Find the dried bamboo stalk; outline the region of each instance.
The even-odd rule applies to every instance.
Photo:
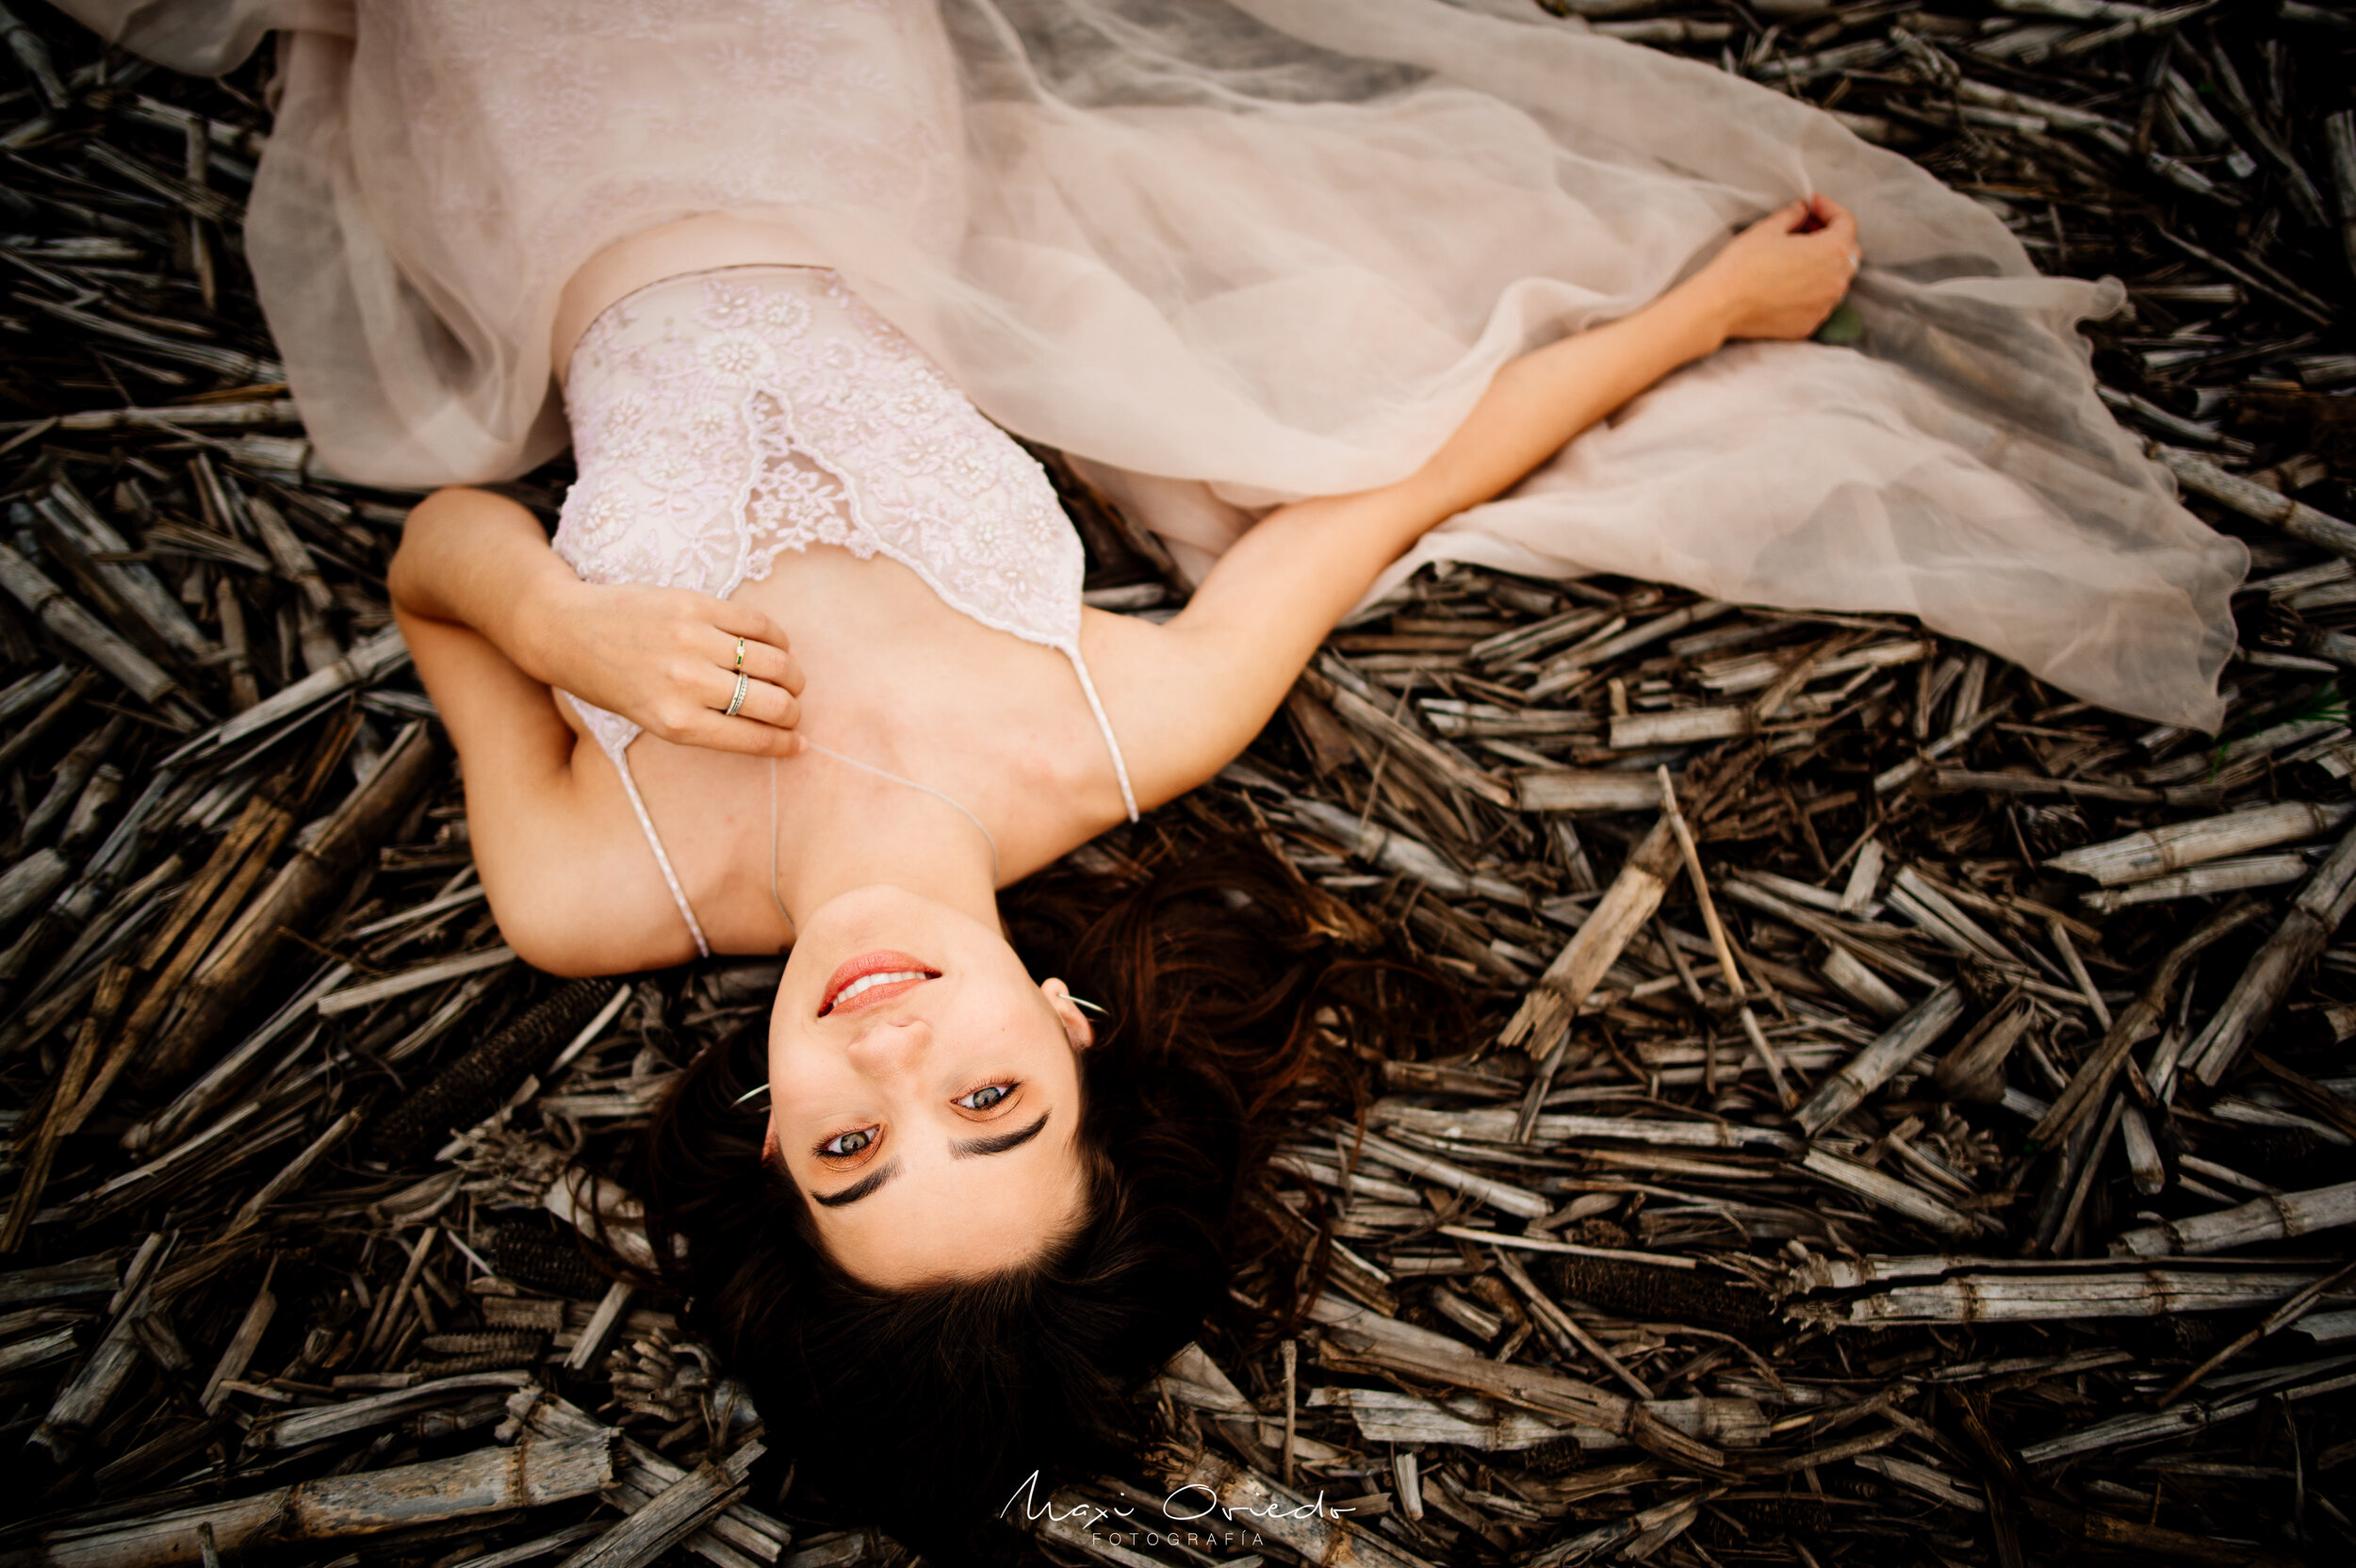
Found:
[[[167,707],[169,700],[182,694],[176,680],[84,609],[9,546],[0,545],[0,584],[57,637],[78,650],[144,701],[179,724],[186,722]]]
[[[1843,945],[1830,944],[1819,971],[1839,989],[1864,1005],[1871,1012],[1886,1020],[1894,1020],[1907,1011],[1906,1000],[1858,960]]]
[[[1497,806],[1511,808],[1514,794],[1510,786],[1472,767],[1443,747],[1432,743],[1341,681],[1333,678],[1331,665],[1324,671],[1314,667],[1304,671],[1301,679],[1314,694],[1326,701],[1337,716],[1374,738],[1379,744],[1405,753],[1447,783]]]
[[[1330,835],[1359,858],[1426,884],[1436,891],[1452,896],[1479,895],[1513,905],[1527,903],[1525,890],[1501,879],[1461,873],[1436,851],[1397,830],[1364,821],[1326,802],[1297,797],[1286,804],[1286,811],[1317,831]]]
[[[1537,1054],[1551,1045],[1554,1035],[1595,988],[1617,957],[1658,909],[1678,860],[1674,832],[1664,814],[1628,858],[1603,896],[1520,1005],[1500,1035],[1500,1044]]]
[[[2318,954],[2356,903],[2356,828],[2349,829],[2310,878],[2277,928],[2250,962],[2223,1004],[2183,1054],[2181,1069],[2213,1086],[2235,1062],[2282,1001],[2292,984]],[[2154,1082],[2165,1095],[2168,1086]]]
[[[2006,1059],[2027,1031],[2036,1015],[2028,1002],[2017,999],[1999,1010],[1978,1030],[1939,1062],[1933,1082],[1943,1096],[1987,1103],[2001,1103],[2005,1086],[2004,1069]]]
[[[1637,649],[1728,612],[1733,606],[1705,599],[1600,641],[1585,644],[1547,661],[1527,694],[1534,702],[1576,684],[1589,668],[1611,662]]]
[[[18,726],[0,744],[0,769],[11,765],[59,723],[99,681],[96,672],[82,670],[73,672],[51,695],[36,699],[45,703],[35,716]],[[50,674],[67,676],[68,666],[58,665]],[[42,677],[41,683],[46,686],[48,678]]]
[[[1804,1313],[1808,1316],[1851,1325],[2045,1321],[2105,1317],[2159,1317],[2183,1314],[2242,1310],[2279,1302],[2315,1282],[2315,1274],[2257,1269],[2239,1272],[2189,1271],[2154,1268],[2127,1271],[2076,1271],[2060,1275],[1973,1274],[1916,1285],[1906,1285]]]
[[[1963,1014],[1963,997],[1955,988],[1948,985],[1931,994],[1833,1075],[1826,1077],[1793,1117],[1810,1138],[1850,1111],[1928,1048]]]
[[[1530,1413],[1469,1396],[1459,1396],[1442,1404],[1396,1391],[1328,1387],[1313,1391],[1310,1407],[1347,1409],[1358,1432],[1366,1442],[1411,1446],[1452,1444],[1496,1453],[1526,1449],[1568,1435],[1592,1437],[1595,1447],[1618,1446],[1616,1440],[1593,1429],[1570,1428]]]
[[[1535,1125],[1534,1135],[1543,1144],[1563,1144],[1594,1139],[1630,1141],[1653,1146],[1729,1149],[1758,1148],[1795,1153],[1800,1146],[1788,1135],[1774,1129],[1728,1122],[1587,1116],[1565,1113],[1542,1113]],[[1377,1102],[1368,1114],[1374,1124],[1399,1128],[1433,1138],[1465,1139],[1503,1145],[1520,1141],[1513,1137],[1518,1112],[1511,1107],[1451,1109],[1410,1105],[1390,1099]]]
[[[593,1494],[614,1479],[611,1436],[549,1440],[523,1439],[512,1450],[496,1447],[388,1470],[305,1481],[236,1500],[184,1510],[137,1523],[83,1533],[65,1530],[45,1531],[22,1560],[50,1568],[155,1568],[199,1561],[198,1528],[208,1527],[221,1549],[241,1552],[282,1544],[342,1539],[506,1510],[542,1506]]]
[[[2202,866],[2117,888],[2082,894],[2083,906],[2095,913],[2109,913],[2123,907],[2191,897],[2206,897],[2299,881],[2309,873],[2310,862],[2296,852],[2213,861]]]
[[[672,1547],[690,1539],[746,1493],[745,1476],[763,1452],[761,1444],[748,1443],[718,1463],[709,1463],[667,1487],[626,1520],[566,1559],[563,1568],[646,1568]]]
[[[2156,967],[2136,999],[2119,1013],[2098,1049],[2089,1054],[2051,1108],[2028,1135],[2032,1149],[2053,1148],[2098,1106],[2127,1062],[2130,1050],[2158,1029],[2176,981],[2191,959],[2219,939],[2257,918],[2264,911],[2253,904],[2237,904],[2217,913],[2174,946]],[[2352,872],[2356,870],[2356,846],[2348,849]]]
[[[391,745],[371,773],[255,898],[195,970],[156,1047],[139,1065],[136,1080],[149,1087],[175,1085],[188,1076],[269,970],[284,944],[284,930],[301,925],[338,894],[348,874],[378,843],[439,768],[439,743],[429,727],[417,724]]]
[[[2263,1396],[2232,1396],[2209,1402],[2178,1404],[2164,1412],[2138,1412],[2114,1417],[2024,1446],[2020,1455],[2029,1466],[2045,1466],[2067,1459],[2129,1445],[2138,1445],[2182,1436],[2255,1413],[2264,1401],[2278,1400],[2287,1403],[2338,1393],[2356,1386],[2356,1372],[2304,1382]]]
[[[717,1568],[740,1568],[744,1557],[769,1563],[777,1560],[793,1535],[785,1525],[740,1499],[731,1503],[685,1542],[687,1548],[714,1562]],[[547,1438],[612,1435],[612,1429],[567,1401],[529,1383],[510,1397],[507,1406],[513,1423]],[[691,1473],[625,1435],[619,1444],[630,1489],[645,1495],[682,1481]],[[624,1497],[623,1506],[630,1507],[632,1499]]]
[[[2340,218],[2339,227],[2342,244],[2351,271],[2356,271],[2356,110],[2343,110],[2325,119],[2324,137]]]
[[[401,1420],[427,1407],[449,1402],[458,1394],[490,1390],[514,1390],[530,1385],[531,1374],[519,1369],[471,1374],[438,1379],[382,1394],[258,1419],[247,1435],[248,1446],[258,1450],[291,1449]]]
[[[222,1384],[242,1378],[278,1308],[278,1298],[270,1291],[269,1280],[275,1273],[274,1265],[225,1347],[198,1400],[208,1416],[217,1413],[227,1393]]]
[[[2240,477],[2230,474],[2201,456],[2183,449],[2155,443],[2149,448],[2151,455],[2172,473],[2183,485],[2246,516],[2274,526],[2293,537],[2344,558],[2356,559],[2356,526]]]
[[[1958,1211],[1907,1184],[1819,1148],[1810,1148],[1798,1162],[1800,1168],[1827,1182],[1894,1211],[1924,1226],[1954,1237],[1971,1235],[1984,1228],[1978,1217]]]
[[[311,674],[189,741],[159,765],[168,766],[186,758],[203,760],[325,703],[355,686],[371,685],[408,662],[408,652],[396,628],[387,628],[354,646],[338,663]]]
[[[1359,1153],[1409,1174],[1420,1176],[1473,1197],[1505,1213],[1528,1219],[1542,1219],[1552,1211],[1553,1204],[1540,1195],[1468,1170],[1367,1132],[1358,1137]]]
[[[46,1186],[57,1149],[65,1137],[78,1130],[95,1098],[90,1094],[91,1080],[100,1070],[99,1045],[129,989],[130,967],[118,959],[103,972],[90,1015],[85,1018],[56,1081],[48,1104],[22,1152],[20,1180],[5,1222],[0,1222],[0,1253],[13,1253],[23,1246]]]
[[[1748,708],[1693,708],[1612,718],[1611,723],[1609,745],[1614,750],[1626,750],[1693,744],[1748,736],[1755,731],[1758,722]]]
[[[2308,838],[2342,826],[2356,810],[2356,802],[2325,806],[2292,801],[2236,811],[2128,835],[2050,858],[2046,865],[2089,876],[2106,887],[2151,878],[2205,861],[2245,854]]]
[[[2356,1181],[2301,1192],[2268,1195],[2219,1212],[2125,1231],[2111,1246],[2114,1256],[2157,1256],[2172,1254],[2204,1254],[2258,1242],[2282,1239],[2356,1223]]]
[[[1521,812],[1636,811],[1657,808],[1660,791],[1649,776],[1632,771],[1610,771],[1566,768],[1527,770],[1514,776],[1514,805]]]
[[[226,1233],[232,1234],[254,1223],[270,1204],[293,1190],[309,1175],[311,1169],[359,1125],[365,1114],[357,1108],[345,1112],[297,1156],[278,1171],[244,1202],[230,1221]]]
[[[1629,1371],[1616,1357],[1539,1288],[1517,1260],[1503,1250],[1493,1250],[1491,1256],[1501,1273],[1525,1300],[1532,1314],[1565,1353],[1584,1352],[1605,1367],[1639,1398],[1648,1400],[1655,1397],[1652,1388]]]

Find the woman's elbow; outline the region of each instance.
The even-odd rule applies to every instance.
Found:
[[[536,972],[571,979],[621,972],[632,966],[614,963],[601,950],[595,931],[548,911],[495,911],[495,917],[501,939],[517,958]]]
[[[488,522],[484,503],[502,504],[502,498],[466,486],[446,486],[426,496],[407,514],[386,575],[387,593],[397,608],[436,619],[451,619],[436,584],[458,558],[466,541],[482,535]]]
[[[501,939],[522,962],[545,973],[568,978],[619,974],[682,962],[696,956],[682,923],[671,934],[656,927],[635,905],[585,886],[559,886],[556,879],[519,879],[484,875],[488,903]]]

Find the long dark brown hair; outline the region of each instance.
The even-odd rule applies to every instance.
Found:
[[[690,1319],[751,1389],[773,1447],[791,1454],[836,1509],[878,1524],[937,1560],[984,1553],[987,1526],[1034,1470],[1042,1502],[1057,1478],[1099,1467],[1123,1445],[1127,1393],[1227,1305],[1231,1266],[1258,1244],[1261,1209],[1245,1200],[1284,1122],[1331,1111],[1353,1118],[1366,1102],[1367,1057],[1424,1054],[1422,1037],[1453,1014],[1454,997],[1432,974],[1383,949],[1380,931],[1245,839],[1170,859],[1140,879],[1051,871],[1008,896],[1006,918],[1034,975],[1055,975],[1109,1010],[1082,1063],[1082,1145],[1090,1195],[1085,1223],[1028,1263],[992,1277],[894,1291],[865,1285],[838,1267],[819,1246],[800,1192],[763,1168],[764,1106],[735,1102],[764,1076],[765,1026],[748,1028],[690,1065],[648,1132],[643,1177],[656,1257],[672,1257],[672,1235],[688,1243],[673,1282],[690,1297]]]

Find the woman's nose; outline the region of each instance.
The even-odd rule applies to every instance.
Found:
[[[908,1071],[920,1065],[930,1044],[930,1027],[920,1018],[878,1020],[853,1038],[847,1048],[851,1063],[861,1071],[875,1077],[889,1077]]]

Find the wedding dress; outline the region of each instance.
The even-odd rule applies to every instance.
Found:
[[[1424,562],[1453,557],[1542,577],[1612,571],[1762,606],[1913,613],[2080,696],[2146,718],[2214,728],[2244,548],[2201,525],[2100,403],[2077,321],[2119,308],[2119,285],[2041,277],[1995,215],[1805,104],[1698,63],[1599,37],[1531,8],[1524,21],[1418,0],[66,0],[107,34],[183,70],[223,70],[283,26],[275,129],[253,195],[247,250],[315,447],[355,480],[414,485],[512,477],[561,449],[568,433],[549,376],[548,332],[559,289],[581,262],[622,237],[702,211],[785,220],[813,239],[843,280],[1005,430],[1067,452],[1199,564],[1268,503],[1394,482],[1438,448],[1505,359],[1548,339],[1628,313],[1703,263],[1734,226],[1814,189],[1857,212],[1866,262],[1850,297],[1866,325],[1860,347],[1742,343],[1668,378],[1508,493],[1435,530],[1368,596]]]

